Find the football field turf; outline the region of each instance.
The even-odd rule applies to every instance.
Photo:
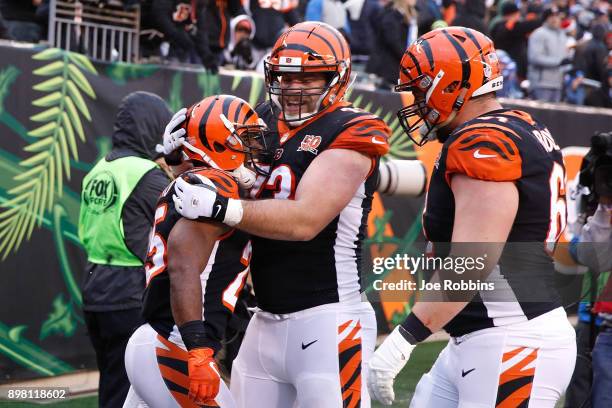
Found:
[[[411,356],[410,360],[405,369],[401,372],[396,381],[395,385],[396,401],[393,406],[398,407],[407,407],[415,387],[421,375],[429,369],[446,342],[430,342],[419,345]],[[62,408],[93,408],[97,407],[97,398],[93,396],[91,397],[79,398],[50,404],[16,403],[4,401],[0,401],[0,407],[23,408],[45,407]],[[379,408],[384,406],[377,403],[373,403],[372,408]]]

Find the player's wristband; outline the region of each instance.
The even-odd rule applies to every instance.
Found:
[[[227,225],[232,227],[238,224],[242,220],[243,216],[243,207],[240,199],[232,199],[230,198],[227,203],[227,207],[224,216],[223,222]]]
[[[413,345],[420,343],[432,334],[431,330],[425,326],[415,314],[411,313],[399,327],[399,331],[402,335],[406,341]]]
[[[211,348],[216,351],[218,349],[214,347],[214,342],[207,337],[204,326],[203,321],[199,320],[193,320],[182,325],[178,328],[182,339],[188,351],[193,349],[206,347]]]

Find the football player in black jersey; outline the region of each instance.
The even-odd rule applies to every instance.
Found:
[[[483,290],[471,293],[471,297],[454,302],[416,302],[406,320],[391,333],[370,359],[368,385],[372,397],[388,405],[394,401],[393,380],[408,360],[416,344],[442,328],[449,332],[451,339],[429,372],[420,379],[410,407],[553,407],[567,387],[573,371],[576,357],[575,335],[553,286],[554,268],[550,252],[565,226],[565,172],[561,152],[548,130],[525,112],[503,109],[493,93],[503,86],[498,61],[492,41],[477,31],[461,27],[449,27],[428,32],[408,47],[401,61],[398,92],[412,92],[415,103],[397,112],[407,134],[418,131],[422,138],[414,141],[418,146],[437,138],[443,145],[431,177],[423,219],[424,233],[433,246],[435,257],[456,256],[468,246],[483,242],[488,251],[483,278],[495,284],[493,293]],[[515,243],[522,243],[524,252],[511,251]],[[453,242],[449,253],[439,253],[438,248],[447,248]],[[441,280],[442,271],[431,279]],[[525,297],[529,293],[537,294],[536,298]]]
[[[304,22],[294,26],[280,36],[265,64],[266,84],[270,99],[256,109],[271,131],[267,140],[274,157],[266,177],[259,178],[251,191],[253,200],[226,199],[214,191],[178,181],[176,202],[180,213],[189,218],[214,219],[252,234],[253,252],[251,267],[254,290],[260,310],[252,318],[232,369],[231,390],[239,407],[336,407],[370,407],[370,400],[362,381],[376,338],[375,316],[370,304],[362,300],[360,283],[361,252],[377,176],[379,158],[388,151],[389,127],[375,115],[354,107],[343,99],[350,82],[351,63],[349,46],[343,36],[331,26],[318,22]]]
[[[193,407],[205,405],[228,407],[235,406],[229,390],[221,380],[214,356],[219,351],[226,327],[248,273],[251,247],[247,234],[217,222],[195,222],[183,218],[177,213],[172,198],[176,186],[174,182],[168,186],[159,199],[146,262],[146,286],[143,303],[143,316],[146,323],[135,332],[128,344],[125,357],[128,376],[132,385],[124,407],[135,407],[144,402],[150,407]],[[239,199],[239,188],[250,188],[255,177],[243,177],[250,172],[244,167],[245,156],[252,157],[265,128],[252,108],[242,99],[227,95],[219,95],[206,98],[194,105],[177,122],[185,124],[174,132],[175,137],[185,135],[180,152],[185,160],[179,168],[183,170],[197,165],[177,177],[182,180],[214,189],[221,197]]]

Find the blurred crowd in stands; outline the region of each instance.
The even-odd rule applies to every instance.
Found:
[[[450,25],[458,25],[476,29],[490,36],[495,42],[503,69],[505,86],[500,96],[612,108],[612,33],[610,19],[612,15],[612,0],[79,0],[100,9],[109,8],[129,9],[138,5],[140,9],[140,62],[195,64],[216,73],[219,66],[248,70],[262,70],[262,62],[277,38],[287,27],[304,20],[323,21],[339,29],[347,38],[352,49],[354,69],[360,72],[358,81],[364,85],[382,89],[391,89],[397,79],[399,62],[406,46],[427,31]],[[47,41],[50,6],[50,0],[0,0],[0,38],[29,42]],[[64,3],[74,3],[74,0],[57,0]]]

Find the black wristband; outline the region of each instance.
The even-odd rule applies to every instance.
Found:
[[[217,197],[213,205],[213,212],[211,218],[222,223],[224,222],[226,213],[228,207],[229,201],[228,197],[225,197],[217,193]]]
[[[204,326],[203,321],[199,320],[196,320],[185,323],[178,328],[182,339],[188,351],[198,348],[202,348],[206,347],[211,348],[216,351],[213,342],[207,338],[206,333]]]
[[[415,314],[411,312],[408,316],[403,323],[401,323],[399,331],[402,335],[410,344],[415,345],[419,343],[424,340],[432,334],[431,330],[425,326]]]

